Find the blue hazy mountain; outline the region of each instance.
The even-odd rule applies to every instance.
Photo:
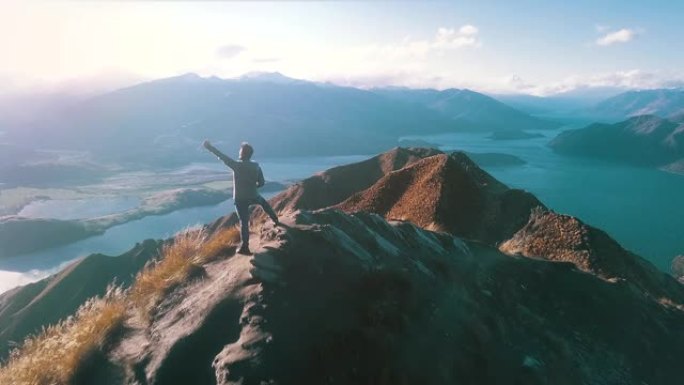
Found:
[[[565,131],[560,134],[550,142],[550,146],[559,153],[584,156],[614,160],[638,165],[655,166],[663,166],[684,159],[684,125],[653,115],[644,115],[631,118],[615,124],[608,124],[596,123],[581,129]]]
[[[535,116],[558,120],[570,121],[575,120],[579,121],[592,119],[586,117],[588,110],[592,108],[598,103],[624,92],[624,88],[608,87],[581,87],[576,89],[547,96],[538,96],[526,94],[494,94],[490,96],[512,107],[529,114]]]
[[[44,117],[25,130],[18,141],[49,148],[92,151],[100,160],[140,162],[157,164],[180,163],[190,160],[206,159],[206,155],[198,149],[201,139],[210,138],[218,144],[236,148],[241,141],[250,141],[264,154],[274,156],[297,155],[326,155],[370,153],[395,146],[399,135],[437,133],[462,129],[466,126],[423,106],[391,99],[370,91],[291,79],[276,73],[249,74],[237,79],[206,78],[190,74],[148,82],[100,95],[77,104],[59,113]]]
[[[656,115],[663,118],[684,114],[684,89],[664,89],[642,90],[625,92],[605,100],[599,103],[589,111],[594,115],[611,118],[624,118],[642,115]]]
[[[393,99],[424,106],[441,113],[457,121],[470,123],[475,129],[492,132],[497,131],[511,131],[531,129],[546,129],[558,127],[558,123],[534,117],[520,111],[484,94],[465,89],[449,89],[441,91],[430,89],[384,88],[372,90],[376,93]]]

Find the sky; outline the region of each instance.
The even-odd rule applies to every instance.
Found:
[[[5,0],[0,2],[0,93],[63,88],[79,89],[116,87],[144,80],[173,76],[189,72],[228,78],[255,71],[278,71],[290,77],[359,87],[402,86],[417,88],[470,88],[478,91],[546,95],[590,87],[655,88],[684,86],[684,22],[684,1],[640,0],[579,0],[392,1],[221,2],[137,1],[29,1]]]

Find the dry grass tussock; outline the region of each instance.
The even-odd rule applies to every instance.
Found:
[[[7,361],[0,368],[0,384],[25,385],[68,385],[90,357],[106,348],[107,341],[116,331],[121,329],[128,314],[126,309],[135,308],[148,320],[159,301],[165,293],[187,280],[201,265],[233,251],[239,239],[239,231],[235,228],[228,228],[217,231],[209,237],[204,230],[189,229],[177,234],[172,243],[163,248],[160,258],[147,266],[138,275],[131,288],[124,290],[110,286],[105,296],[93,298],[84,303],[73,316],[57,324],[45,328],[37,335],[26,338],[21,347],[13,351]]]
[[[111,335],[122,327],[126,314],[125,293],[119,288],[110,288],[104,297],[90,299],[82,305],[74,315],[59,323],[45,328],[38,335],[28,337],[20,348],[13,351],[5,365],[0,370],[0,384],[27,385],[55,385],[68,384],[81,367],[98,351],[102,349]]]
[[[149,318],[160,299],[171,290],[187,280],[196,272],[199,266],[208,262],[229,251],[239,241],[239,232],[235,227],[220,230],[209,237],[204,230],[188,229],[176,235],[173,242],[163,248],[162,257],[155,262],[149,265],[139,274],[130,290],[129,298],[133,305],[138,309],[145,319]]]

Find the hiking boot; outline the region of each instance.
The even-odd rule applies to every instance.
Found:
[[[250,255],[252,254],[248,246],[247,245],[243,245],[238,249],[237,253],[245,255]]]

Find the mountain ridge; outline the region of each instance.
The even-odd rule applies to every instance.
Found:
[[[396,102],[370,92],[354,88],[324,85],[304,81],[284,82],[206,78],[192,74],[150,81],[91,98],[59,114],[43,117],[10,140],[39,147],[86,150],[103,162],[126,162],[135,164],[172,165],[207,159],[197,147],[205,137],[212,137],[216,143],[238,143],[247,140],[263,153],[272,156],[297,155],[338,155],[380,152],[395,146],[400,136],[419,133],[444,133],[459,129],[459,124],[424,107]]]
[[[382,215],[388,220],[406,220],[428,229],[448,232],[455,236],[489,245],[509,254],[569,262],[581,270],[604,279],[630,281],[641,291],[656,298],[665,297],[684,305],[684,287],[672,285],[673,277],[661,272],[645,259],[623,248],[607,234],[572,217],[560,215],[549,209],[533,195],[525,191],[509,188],[481,169],[464,154],[459,152],[447,154],[440,151],[417,148],[396,148],[388,152],[365,161],[337,167],[304,180],[270,199],[273,207],[280,212],[292,213],[301,210],[340,209],[349,213],[370,212]],[[237,215],[231,214],[212,223],[209,227],[212,231],[238,223]],[[309,199],[325,195],[329,191],[335,191],[337,186],[345,186],[333,200]],[[268,218],[257,208],[254,219],[258,223],[266,223]],[[363,184],[355,185],[347,179],[350,174],[364,180]],[[591,243],[578,234],[595,234]],[[382,172],[376,171],[379,164],[385,166]],[[448,183],[455,178],[459,183]],[[566,227],[566,232],[557,230]]]
[[[642,115],[656,115],[662,118],[667,118],[673,115],[684,113],[684,89],[680,88],[664,88],[660,89],[654,89],[627,91],[607,99],[597,104],[592,110],[597,115],[618,118],[625,118]]]
[[[468,122],[473,125],[473,129],[480,131],[515,131],[529,129],[549,129],[559,127],[558,123],[534,117],[518,110],[492,97],[467,89],[448,89],[440,91],[431,89],[400,89],[387,88],[372,90],[377,93],[392,98],[415,104],[419,104],[439,112],[455,120]]]
[[[573,218],[553,213],[529,193],[508,188],[475,165],[465,154],[417,148],[397,148],[367,160],[334,168],[306,179],[271,199],[285,225],[274,228],[257,208],[252,216],[251,256],[235,254],[234,239],[210,247],[219,253],[194,267],[185,280],[169,288],[150,305],[148,318],[139,318],[134,301],[123,315],[122,327],[77,368],[74,384],[115,383],[173,385],[194,382],[219,384],[370,383],[416,383],[439,384],[468,380],[482,385],[514,380],[521,384],[637,383],[668,384],[680,377],[679,358],[684,352],[684,335],[675,331],[684,321],[684,286],[636,255],[625,250],[604,233]],[[208,236],[197,239],[206,244],[235,226],[235,215],[227,216],[203,227]],[[505,224],[504,228],[484,231],[448,225],[456,218],[475,228],[490,229],[478,223]],[[188,237],[174,240],[192,258],[205,244],[183,246]],[[460,174],[455,191],[443,184]],[[462,209],[486,208],[468,217]],[[434,223],[443,223],[436,232],[427,229]],[[8,304],[12,296],[0,296],[0,303]],[[641,330],[635,338],[623,338],[635,330]],[[377,204],[387,198],[392,205]],[[157,263],[144,268],[153,272]]]
[[[597,123],[578,129],[565,131],[561,133],[548,144],[555,151],[564,154],[586,156],[614,160],[638,165],[657,166],[664,166],[684,158],[684,128],[679,124],[654,115],[640,115],[615,124],[607,124]]]

